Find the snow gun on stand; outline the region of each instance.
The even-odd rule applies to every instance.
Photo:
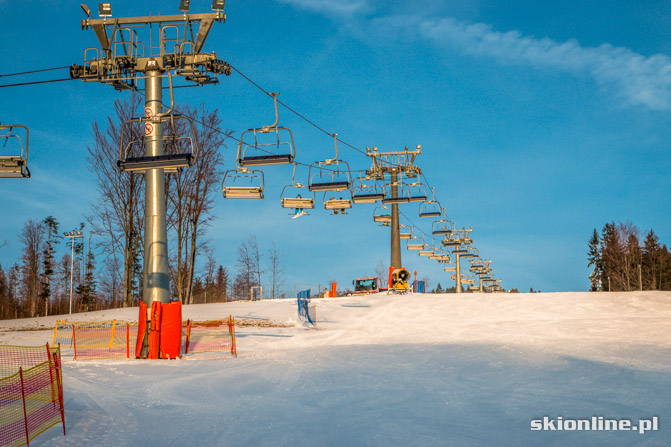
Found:
[[[388,293],[394,293],[403,294],[412,291],[408,282],[411,276],[410,272],[406,269],[402,267],[396,268],[392,265],[390,268],[389,282],[389,286]]]

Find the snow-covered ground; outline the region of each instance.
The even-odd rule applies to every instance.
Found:
[[[210,320],[231,315],[237,318],[282,323],[282,327],[249,326],[238,328],[238,359],[222,354],[195,354],[173,361],[122,360],[72,361],[72,353],[64,350],[64,378],[67,437],[58,426],[39,436],[31,445],[38,446],[441,446],[671,446],[671,293],[655,292],[626,293],[585,293],[422,295],[399,296],[377,295],[312,300],[317,304],[318,330],[304,328],[297,320],[295,299],[185,306],[183,319]],[[530,420],[544,418],[584,419],[601,416],[612,419],[659,419],[659,430],[645,433],[618,431],[531,431]],[[0,322],[0,344],[36,345],[52,341],[55,317]],[[137,308],[77,314],[71,320],[136,320]]]

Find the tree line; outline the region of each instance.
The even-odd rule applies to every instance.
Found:
[[[640,237],[641,233],[638,227],[629,222],[621,223],[610,222],[605,224],[600,233],[595,228],[588,244],[588,267],[592,268],[589,278],[591,291],[622,291],[645,290],[671,290],[671,253],[666,245],[662,244],[652,228],[648,231],[641,242]]]
[[[88,167],[96,179],[98,195],[91,212],[79,226],[83,238],[63,238],[56,217],[49,216],[41,220],[28,219],[18,238],[22,246],[21,259],[0,267],[0,319],[69,313],[70,307],[70,288],[72,288],[72,312],[136,306],[141,299],[143,259],[144,195],[144,174],[131,172],[119,173],[116,167],[122,140],[141,142],[144,135],[142,126],[121,126],[136,115],[136,111],[142,104],[142,97],[134,92],[128,99],[115,101],[113,115],[108,117],[105,124],[93,123],[93,145],[88,148]],[[267,254],[267,266],[262,261],[265,257],[253,235],[240,245],[234,279],[229,281],[229,270],[216,262],[213,251],[206,237],[207,230],[213,219],[214,197],[222,178],[223,157],[221,151],[232,131],[222,131],[218,111],[185,106],[178,111],[197,123],[194,136],[184,120],[175,120],[173,125],[165,125],[166,151],[185,152],[189,149],[191,136],[198,142],[198,152],[195,165],[178,173],[165,175],[165,184],[168,236],[171,249],[169,263],[172,299],[187,304],[249,298],[251,287],[261,285],[263,273],[268,272],[269,280],[264,295],[274,297],[282,296],[282,269],[275,243]],[[141,143],[129,146],[132,155],[132,150],[143,150]],[[202,271],[196,272],[196,265],[204,264]]]

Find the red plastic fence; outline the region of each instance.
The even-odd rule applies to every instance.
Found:
[[[4,371],[17,370],[13,374],[0,378],[0,445],[10,447],[29,445],[31,440],[49,428],[59,423],[63,423],[63,432],[65,433],[60,348],[50,349],[48,345],[37,347],[0,346],[0,364]]]
[[[233,356],[237,357],[237,349],[235,335],[235,319],[230,315],[227,319],[212,322],[200,323],[192,322],[188,319],[186,333],[185,354],[201,352],[224,352],[229,351]]]
[[[129,358],[135,342],[137,331],[137,326],[132,326],[127,323],[120,323],[114,322],[103,322],[96,325],[92,324],[87,324],[83,326],[76,324],[72,324],[72,336],[75,360],[114,358]]]

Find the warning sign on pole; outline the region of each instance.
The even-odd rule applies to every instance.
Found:
[[[154,129],[152,124],[150,123],[146,123],[145,126],[145,135],[149,135],[152,134]]]
[[[151,119],[153,116],[153,112],[151,108],[149,107],[145,107],[145,117]]]

